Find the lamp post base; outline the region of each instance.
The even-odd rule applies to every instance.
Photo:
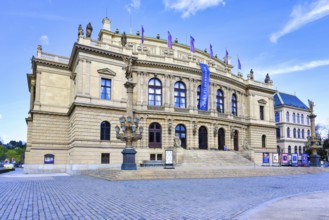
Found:
[[[310,166],[315,167],[320,167],[321,165],[320,160],[320,156],[317,154],[314,155],[313,153],[311,156],[310,154]]]
[[[135,161],[135,154],[137,153],[135,149],[133,148],[126,148],[121,152],[123,155],[123,162],[121,166],[121,170],[137,170],[137,167]]]

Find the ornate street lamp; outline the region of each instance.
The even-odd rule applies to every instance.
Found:
[[[312,153],[311,152],[310,159],[310,166],[319,167],[321,166],[320,160],[320,156],[317,153],[317,149],[322,148],[321,142],[319,138],[317,136],[316,138],[315,129],[315,119],[316,115],[313,113],[314,103],[313,101],[309,100],[310,111],[310,115],[309,116],[311,124],[311,136],[309,136],[307,137],[308,141],[307,146],[308,144],[308,148],[310,148]]]

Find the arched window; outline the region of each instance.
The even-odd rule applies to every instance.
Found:
[[[233,94],[232,97],[232,114],[235,116],[237,116],[237,99],[236,94]]]
[[[180,137],[181,142],[181,146],[184,148],[186,148],[186,129],[184,125],[182,124],[178,124],[175,129],[175,135],[178,135],[179,139]]]
[[[178,82],[176,82],[174,88],[174,97],[175,107],[178,108],[186,108],[186,87],[184,83],[180,81]]]
[[[217,112],[222,113],[224,113],[224,95],[222,90],[218,89],[216,95],[216,104]]]
[[[290,128],[288,126],[287,131],[287,137],[290,138]]]
[[[292,115],[293,124],[294,123],[296,123],[296,116],[294,112]]]
[[[290,118],[289,120],[290,116],[289,118],[289,112],[287,110],[286,115],[286,122],[289,122]]]
[[[281,137],[281,133],[280,128],[276,128],[276,137],[279,138]]]
[[[304,116],[305,115],[301,114],[301,124],[304,124]]]
[[[305,139],[304,129],[302,129],[302,139]]]
[[[280,113],[279,112],[275,112],[275,120],[276,122],[280,122]]]
[[[239,150],[239,134],[238,130],[235,130],[234,133],[234,141],[233,139],[234,146],[234,150],[237,151]]]
[[[301,156],[302,153],[302,149],[301,146],[299,146],[298,151],[298,152]]]
[[[200,84],[197,88],[197,108],[200,109],[200,98],[201,90],[201,86]]]
[[[54,162],[55,156],[52,154],[47,154],[45,155],[44,156],[44,164],[54,164]]]
[[[298,154],[297,153],[297,146],[295,146],[294,149],[294,153]]]
[[[161,106],[162,104],[162,85],[160,80],[156,78],[153,78],[149,80],[148,89],[148,105],[151,106]]]
[[[101,124],[100,135],[100,139],[103,140],[110,140],[110,123],[106,121],[103,121]]]
[[[262,148],[266,148],[266,135],[262,135]]]
[[[298,136],[298,138],[299,140],[301,136],[300,135],[300,130],[299,128],[297,132]]]
[[[296,128],[294,128],[293,131],[293,138],[296,138]]]
[[[162,146],[161,128],[160,124],[158,123],[151,123],[149,127],[149,147],[152,148],[161,148]]]
[[[310,122],[309,121],[309,116],[307,114],[306,118],[307,124],[308,126]]]
[[[307,138],[311,137],[310,136],[310,130],[307,130]]]
[[[207,130],[205,126],[201,126],[199,129],[199,149],[207,149],[208,147],[208,135]]]
[[[291,146],[289,144],[288,149],[288,154],[291,154]]]
[[[297,122],[299,125],[300,121],[300,115],[301,114],[297,113]]]
[[[223,150],[224,150],[225,142],[225,132],[223,128],[220,128],[218,131],[218,149]]]

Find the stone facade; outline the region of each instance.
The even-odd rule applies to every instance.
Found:
[[[28,132],[25,169],[28,173],[57,171],[73,173],[81,170],[114,167],[119,167],[122,162],[121,152],[125,145],[117,139],[114,128],[119,122],[119,117],[126,114],[127,96],[125,86],[126,58],[133,57],[132,71],[133,75],[132,81],[136,83],[133,96],[133,116],[141,118],[140,125],[144,127],[143,138],[136,143],[136,163],[150,159],[151,154],[164,154],[165,149],[172,147],[177,125],[183,125],[186,130],[186,149],[180,151],[183,155],[185,150],[199,149],[199,129],[203,128],[206,136],[206,150],[219,149],[219,135],[224,138],[224,143],[229,150],[250,151],[257,164],[261,163],[260,152],[276,152],[273,94],[272,82],[265,83],[257,82],[251,77],[243,78],[241,73],[236,75],[232,73],[233,66],[217,58],[210,59],[208,54],[199,50],[192,54],[186,45],[173,43],[173,49],[167,48],[167,40],[145,37],[145,42],[141,44],[141,37],[136,35],[127,35],[127,45],[121,46],[121,34],[110,31],[110,21],[105,18],[97,40],[80,35],[72,50],[71,57],[63,57],[43,52],[39,46],[37,56],[32,58],[32,73],[27,75],[31,101],[29,114],[27,118]],[[208,64],[211,73],[210,80],[209,107],[207,111],[198,110],[197,89],[201,82],[201,74],[200,63]],[[152,78],[161,81],[161,105],[149,105],[149,83]],[[149,148],[149,126],[155,122],[161,126],[161,148]],[[186,85],[186,108],[175,107],[175,85],[178,81]],[[218,113],[216,106],[216,92],[220,89],[224,95],[224,113]],[[109,139],[101,140],[101,123],[106,121],[110,124]],[[110,83],[109,98],[102,97],[103,79]],[[235,95],[237,102],[237,115],[232,115],[232,99]],[[54,157],[54,164],[45,164],[44,158],[48,153]],[[101,154],[110,154],[109,163],[102,163]],[[266,150],[262,147],[262,135],[266,136]],[[218,134],[221,128],[225,134]]]

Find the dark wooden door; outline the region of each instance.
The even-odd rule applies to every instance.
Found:
[[[223,128],[220,128],[218,131],[218,149],[220,150],[224,150],[225,140],[225,133]]]
[[[149,128],[149,147],[152,148],[160,148],[162,147],[161,134],[161,128],[160,124],[156,123],[152,123]]]
[[[207,129],[203,126],[202,125],[199,129],[199,149],[207,149],[208,147],[208,140]]]
[[[236,129],[234,132],[234,150],[237,151],[239,150],[239,145],[238,147],[239,143],[238,132]]]

